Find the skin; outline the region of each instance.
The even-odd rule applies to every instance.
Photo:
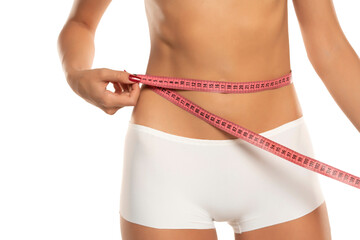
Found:
[[[235,82],[254,81],[273,79],[287,74],[291,69],[290,64],[287,13],[287,0],[272,0],[252,1],[248,0],[204,1],[178,0],[144,0],[148,20],[151,42],[151,50],[147,68],[145,74]],[[91,69],[95,49],[94,38],[97,26],[111,0],[75,0],[70,15],[59,35],[58,48],[66,78],[71,88],[81,97],[109,114],[113,114],[119,109],[125,106],[134,106],[130,122],[143,125],[169,133],[192,138],[209,139],[231,139],[235,137],[214,127],[171,103],[151,90],[145,85],[140,86],[128,80],[129,73],[106,68],[98,69]],[[360,130],[360,62],[359,58],[347,40],[340,26],[331,0],[293,0],[294,6],[309,60],[320,78],[336,102],[359,132]],[[226,94],[177,90],[173,90],[211,112],[258,133],[272,129],[302,116],[302,112],[293,83],[284,87],[272,90],[246,94]],[[307,238],[309,240],[331,240],[329,221],[325,202],[312,212],[300,218],[287,222],[235,235],[236,240],[250,240],[254,239],[273,240],[294,240]],[[217,239],[215,229],[157,229],[132,223],[120,217],[122,240],[147,239],[205,239],[210,240]],[[113,83],[116,89],[115,94],[105,89],[109,82]]]

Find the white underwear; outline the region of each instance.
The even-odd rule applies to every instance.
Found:
[[[235,233],[241,233],[281,223],[299,218],[313,211],[325,201],[319,181],[318,174],[283,159],[271,153],[257,147],[241,139],[212,140],[189,138],[171,134],[142,125],[129,122],[125,139],[122,180],[120,202],[120,215],[128,221],[145,226],[162,229],[207,229],[216,228],[213,221],[222,222],[228,222],[233,228]],[[259,134],[305,155],[315,158],[311,139],[304,118],[302,117]]]

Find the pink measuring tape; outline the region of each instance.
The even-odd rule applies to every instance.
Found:
[[[225,93],[247,93],[278,88],[288,85],[292,82],[291,70],[289,73],[276,79],[260,81],[244,82],[229,82],[219,81],[201,80],[195,79],[135,74],[129,74],[129,80],[149,85],[153,91],[192,114],[210,124],[232,135],[242,139],[254,145],[283,158],[293,163],[310,170],[360,189],[360,178],[295,151],[243,127],[221,117],[211,113],[175,92],[169,89],[175,89],[212,92]]]

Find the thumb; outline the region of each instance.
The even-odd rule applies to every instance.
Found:
[[[102,68],[98,69],[101,80],[109,82],[118,82],[128,84],[133,84],[134,82],[129,80],[129,76],[130,74],[125,71],[120,71],[107,68]]]

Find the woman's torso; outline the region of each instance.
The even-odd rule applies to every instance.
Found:
[[[278,78],[290,72],[289,46],[287,12],[287,0],[197,0],[145,0],[145,5],[151,41],[151,49],[146,74],[152,75],[201,79],[208,80],[241,82],[266,80]],[[208,111],[258,133],[266,131],[303,116],[293,83],[281,88],[245,94],[228,94],[171,89]],[[236,137],[216,128],[170,102],[150,89],[147,85],[142,84],[139,99],[132,113],[130,122],[143,125],[169,133],[187,137],[205,139],[232,139]]]

